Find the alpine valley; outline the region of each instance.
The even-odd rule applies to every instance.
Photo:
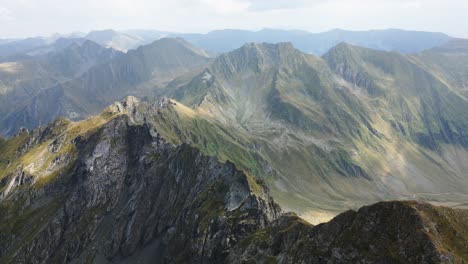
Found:
[[[68,36],[0,41],[0,217],[0,263],[464,263],[468,262],[468,41],[437,33],[394,30],[353,32],[337,30],[319,34],[268,29],[256,32],[233,30],[216,31],[205,34],[188,34],[143,30],[116,31],[108,30]]]

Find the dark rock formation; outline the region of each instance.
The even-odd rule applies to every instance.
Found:
[[[120,262],[127,259],[131,262],[157,260],[163,263],[186,262],[218,263],[223,261],[229,249],[241,239],[258,229],[265,227],[280,215],[280,209],[273,201],[262,183],[236,169],[232,163],[223,164],[213,158],[202,155],[198,150],[187,145],[175,146],[167,143],[154,132],[152,137],[148,126],[131,124],[127,115],[119,115],[87,138],[74,141],[79,152],[77,161],[53,182],[39,190],[25,182],[22,187],[12,191],[3,202],[1,216],[0,263],[48,263],[100,261]],[[23,199],[29,200],[27,205]]]
[[[198,149],[186,144],[176,146],[167,142],[154,127],[143,121],[136,98],[130,97],[125,101],[112,105],[101,115],[76,123],[60,119],[45,127],[19,133],[14,137],[0,142],[0,263],[465,263],[468,258],[468,211],[439,207],[417,202],[385,202],[341,214],[328,223],[313,226],[293,214],[282,214],[280,207],[274,202],[263,182],[239,170],[232,162],[221,163],[216,158],[203,155]],[[162,104],[178,105],[166,99]]]
[[[417,202],[383,202],[370,206],[363,207],[358,211],[348,211],[341,214],[328,223],[312,226],[293,214],[286,214],[276,221],[268,228],[257,231],[236,245],[227,260],[231,263],[466,263],[468,255],[468,211],[433,206],[429,204]]]

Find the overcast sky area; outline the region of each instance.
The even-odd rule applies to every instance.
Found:
[[[255,30],[265,28],[298,29],[314,32],[321,32],[337,28],[351,30],[359,30],[397,28],[415,30],[443,32],[456,37],[468,37],[468,0],[0,0],[0,38],[24,37],[42,35],[50,35],[55,32],[64,33],[76,31],[86,32],[98,29],[153,29],[176,32],[206,32],[217,29],[233,28]]]

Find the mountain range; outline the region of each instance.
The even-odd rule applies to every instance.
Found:
[[[320,57],[301,52],[288,43],[271,44],[263,43],[251,43],[231,52],[212,58],[209,53],[197,48],[180,38],[165,38],[126,53],[103,49],[110,58],[88,68],[75,78],[65,78],[46,88],[35,85],[33,92],[24,92],[21,86],[4,89],[4,117],[0,124],[3,132],[10,135],[22,127],[30,129],[63,116],[76,121],[98,113],[109,104],[128,95],[134,95],[150,102],[162,97],[171,98],[190,109],[191,118],[185,119],[176,111],[168,111],[166,120],[153,120],[174,144],[190,143],[206,154],[234,162],[238,167],[264,179],[281,205],[295,211],[316,214],[315,209],[337,212],[375,201],[416,196],[431,200],[461,202],[466,198],[467,122],[463,67],[458,68],[460,74],[450,70],[435,68],[434,64],[443,67],[439,60],[452,60],[454,51],[459,61],[465,51],[458,47],[465,44],[459,39],[434,49],[407,55],[399,53],[374,50],[341,43]],[[67,52],[86,45],[75,44],[60,52]],[[94,45],[97,50],[104,48]],[[74,58],[67,53],[66,58]]]
[[[349,202],[386,199],[417,196],[438,200],[457,201],[462,204],[466,199],[466,147],[467,101],[458,86],[439,80],[438,72],[427,72],[415,57],[361,48],[342,43],[321,58],[299,52],[289,44],[249,44],[233,52],[220,56],[203,72],[193,78],[181,77],[168,85],[166,96],[173,98],[195,110],[195,120],[186,125],[179,121],[173,123],[173,132],[184,142],[191,142],[209,153],[234,162],[257,175],[264,175],[276,199],[284,206],[303,212],[305,208],[316,207],[329,209],[352,206]]]
[[[468,238],[468,210],[441,207],[419,202],[383,202],[354,211],[346,211],[328,223],[314,226],[292,213],[285,213],[270,195],[264,181],[238,169],[232,162],[220,163],[217,158],[203,155],[198,148],[186,144],[176,145],[169,143],[147,115],[154,115],[164,119],[163,111],[175,109],[186,118],[190,118],[191,110],[176,102],[164,99],[151,106],[152,111],[141,109],[141,103],[135,97],[129,97],[106,108],[101,114],[79,122],[59,119],[47,126],[30,131],[22,131],[8,141],[0,141],[1,154],[0,239],[0,263],[197,263],[342,263],[357,262],[380,263],[463,263],[467,258],[466,250]]]
[[[461,263],[466,262],[468,177],[468,41],[436,33],[419,33],[394,30],[361,32],[333,31],[321,34],[293,31],[264,30],[257,32],[229,30],[169,37],[172,33],[140,30],[121,32],[108,30],[72,37],[57,37],[45,45],[24,49],[18,44],[14,52],[1,53],[6,44],[0,44],[0,88],[0,161],[0,263],[54,263],[60,260],[73,263],[147,263],[157,257],[164,263],[204,262],[209,263],[406,263]],[[263,38],[276,43],[260,42]]]
[[[27,96],[18,98],[18,101],[13,101],[12,98],[17,98],[15,94],[19,89],[5,85],[5,107],[4,118],[1,122],[2,132],[6,134],[14,133],[21,126],[32,128],[41,124],[45,124],[60,116],[65,116],[76,120],[99,112],[106,106],[131,92],[137,93],[139,85],[152,80],[156,83],[163,82],[183,73],[198,67],[210,59],[203,51],[195,50],[184,41],[180,39],[164,39],[151,44],[122,54],[114,50],[104,48],[90,41],[84,43],[93,43],[97,50],[101,49],[110,54],[116,54],[112,60],[99,60],[98,64],[92,66],[87,70],[75,78],[67,79],[46,84],[48,89],[40,90],[36,93],[28,93]],[[30,74],[22,70],[6,70],[5,73],[9,75],[19,75],[29,79]],[[65,59],[73,58],[70,54],[64,54]],[[1,64],[6,65],[18,65],[18,62]],[[45,70],[39,67],[39,73]],[[46,71],[46,77],[51,75]],[[12,102],[11,106],[6,102]],[[67,49],[62,52],[69,52]]]
[[[452,38],[442,33],[409,31],[395,29],[362,31],[349,31],[337,29],[321,33],[313,33],[297,30],[290,30],[265,29],[258,31],[234,30],[223,30],[213,31],[206,34],[187,34],[177,35],[198,46],[210,50],[221,52],[226,52],[235,49],[248,42],[266,42],[271,43],[286,42],[290,42],[298,49],[304,52],[321,56],[334,46],[342,42],[346,42],[351,44],[369,48],[387,51],[397,51],[405,53],[409,53],[416,52],[431,48],[445,43]]]
[[[442,33],[400,30],[396,29],[361,31],[350,31],[337,29],[321,33],[311,33],[306,31],[296,30],[264,29],[257,31],[230,29],[212,31],[205,34],[193,33],[184,33],[139,29],[119,31],[108,29],[92,31],[88,33],[75,33],[63,35],[57,34],[50,37],[37,37],[22,39],[10,39],[0,40],[0,58],[21,53],[28,53],[49,47],[59,38],[81,38],[93,41],[103,46],[126,52],[165,37],[179,37],[184,39],[196,46],[212,52],[222,53],[234,50],[249,42],[266,42],[271,43],[290,42],[301,51],[321,56],[334,46],[342,42],[369,48],[387,51],[398,51],[404,53],[413,53],[439,46],[454,38]]]

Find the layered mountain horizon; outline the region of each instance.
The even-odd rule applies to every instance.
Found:
[[[430,32],[395,29],[390,29],[359,31],[354,31],[338,29],[317,33],[300,30],[289,30],[269,28],[265,28],[257,31],[234,29],[228,29],[214,30],[207,33],[183,33],[146,29],[117,30],[111,29],[95,30],[87,33],[77,32],[66,34],[54,34],[48,37],[40,36],[25,38],[0,39],[0,58],[17,54],[35,52],[50,46],[55,42],[64,39],[87,39],[106,47],[126,52],[165,37],[182,37],[192,44],[201,48],[218,53],[231,51],[249,42],[267,42],[271,43],[290,42],[301,51],[318,55],[323,55],[332,47],[341,42],[345,42],[364,47],[388,51],[397,51],[405,53],[417,52],[444,44],[452,39],[458,39],[439,32]]]
[[[434,49],[409,55],[363,48],[344,43],[338,44],[321,57],[301,52],[290,43],[269,44],[265,43],[249,43],[233,51],[215,57],[179,38],[165,38],[126,53],[116,52],[83,70],[75,62],[71,62],[79,73],[62,81],[55,79],[51,87],[35,85],[36,91],[26,90],[22,84],[8,88],[3,95],[4,117],[0,122],[3,133],[11,135],[23,127],[30,129],[45,124],[61,116],[77,120],[96,114],[113,102],[128,95],[134,95],[149,101],[164,97],[175,99],[196,113],[192,121],[169,119],[172,130],[179,131],[176,141],[191,143],[210,154],[235,163],[241,168],[268,179],[273,190],[285,204],[295,204],[297,211],[312,205],[322,209],[338,211],[353,205],[339,204],[338,200],[373,201],[388,198],[410,197],[416,194],[449,194],[453,200],[463,201],[466,184],[464,177],[467,140],[466,130],[467,122],[465,89],[459,84],[467,79],[453,81],[451,72],[444,75],[442,70],[433,68],[432,55],[449,60],[453,55],[443,48],[451,50],[453,41]],[[89,52],[91,41],[85,41],[80,45],[75,42],[66,48],[49,54],[63,54],[68,60],[72,50]],[[400,177],[407,174],[412,175],[409,182]],[[100,45],[94,44],[95,54],[99,54]],[[457,45],[456,54],[465,54]],[[331,204],[320,199],[331,199],[336,200]],[[296,194],[294,198],[288,197],[291,190]],[[210,129],[195,133],[197,129]],[[317,187],[318,193],[310,192]],[[208,127],[202,128],[198,121]],[[225,147],[232,146],[237,151]]]
[[[108,30],[55,38],[47,43],[21,39],[0,44],[0,263],[54,263],[60,260],[75,263],[147,263],[158,256],[162,263],[343,263],[358,262],[461,263],[466,262],[468,178],[468,40],[452,38],[444,34],[395,30],[356,32],[337,30],[319,34],[265,29],[257,32],[233,30],[214,31],[207,34],[174,34],[169,32],[136,30],[123,32]],[[352,237],[364,237],[356,242]]]

